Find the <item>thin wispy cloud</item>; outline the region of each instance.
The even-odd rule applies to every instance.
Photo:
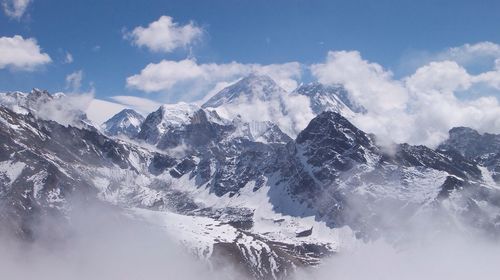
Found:
[[[83,76],[83,71],[81,70],[68,74],[66,77],[66,89],[68,89],[72,91],[73,92],[79,92],[81,88],[82,84]]]
[[[68,52],[66,52],[66,54],[64,58],[64,62],[65,64],[69,64],[73,63],[74,59],[72,54]]]
[[[13,19],[19,20],[25,13],[29,5],[32,1],[33,0],[2,0],[1,4],[4,12],[7,16]]]

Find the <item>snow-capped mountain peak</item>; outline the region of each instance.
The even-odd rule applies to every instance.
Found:
[[[156,144],[161,136],[162,135],[171,128],[180,126],[189,122],[190,118],[199,107],[196,105],[184,103],[180,103],[176,104],[165,104],[161,106],[155,111],[149,114],[144,121],[141,126],[138,138],[142,139],[151,144]]]
[[[277,95],[286,94],[286,91],[282,88],[272,79],[268,76],[262,75],[252,74],[247,76],[234,84],[225,88],[207,101],[202,107],[207,108],[216,108],[227,104],[238,103],[244,101],[251,101],[257,99],[263,101],[269,100]]]
[[[228,121],[221,118],[216,112],[203,109],[198,105],[181,102],[176,104],[165,104],[161,106],[154,112],[148,115],[142,124],[140,131],[136,137],[154,145],[157,144],[161,137],[169,131],[189,124],[193,122],[198,122],[204,119],[211,122],[218,123],[227,123]],[[204,113],[200,113],[201,110]]]
[[[190,120],[194,113],[200,109],[200,107],[196,105],[182,102],[175,104],[164,104],[157,110],[161,113],[162,123],[163,126],[177,126],[189,123]]]
[[[0,104],[12,110],[17,113],[27,114],[36,112],[39,108],[41,104],[48,102],[56,98],[62,97],[59,95],[55,96],[55,97],[46,91],[34,88],[28,93],[21,92],[19,91],[3,93],[0,93]]]
[[[87,103],[90,99],[86,96],[71,95],[67,95],[61,92],[52,94],[45,90],[34,88],[29,93],[17,92],[0,93],[0,105],[20,114],[31,114],[42,119],[55,121],[64,125],[71,125],[81,127],[95,127],[94,123],[88,120],[84,111]]]
[[[140,127],[145,119],[142,115],[135,111],[131,109],[124,109],[102,124],[102,128],[106,134],[112,136],[123,135],[129,137],[133,137],[139,133]]]

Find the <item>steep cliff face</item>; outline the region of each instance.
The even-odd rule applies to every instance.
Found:
[[[462,127],[457,127],[449,130],[449,138],[440,145],[437,149],[453,153],[457,153],[474,162],[483,167],[482,171],[487,178],[499,183],[500,181],[500,135],[486,133],[482,134],[470,128]]]

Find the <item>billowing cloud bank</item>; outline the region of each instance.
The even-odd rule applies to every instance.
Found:
[[[150,63],[138,74],[131,76],[127,78],[127,87],[134,88],[146,92],[167,92],[182,88],[185,97],[196,97],[200,98],[205,93],[214,88],[217,84],[233,82],[241,77],[254,73],[271,76],[281,87],[287,90],[292,90],[297,87],[301,74],[301,64],[294,62],[279,64],[262,65],[260,64],[244,64],[236,62],[221,64],[212,63],[204,64],[200,64],[191,58],[178,61],[164,60],[157,63]]]
[[[419,68],[411,75],[399,79],[395,78],[392,72],[375,63],[364,60],[358,51],[330,51],[325,62],[311,66],[312,73],[321,82],[327,84],[343,84],[354,99],[367,109],[367,114],[357,116],[353,121],[363,130],[374,133],[384,142],[407,142],[413,144],[423,144],[433,147],[446,138],[449,129],[458,126],[468,126],[483,132],[500,132],[500,106],[496,97],[492,96],[479,96],[473,93],[479,91],[500,89],[500,57],[493,56],[495,62],[492,69],[476,74],[471,74],[458,62],[450,59],[458,52],[467,52],[472,56],[481,50],[480,46],[465,45],[462,49],[455,48],[450,50],[449,59],[430,62]],[[492,56],[490,47],[485,55]],[[472,58],[466,58],[469,64]]]
[[[46,216],[35,229],[36,235],[34,242],[28,243],[21,243],[17,240],[5,235],[0,235],[0,269],[3,279],[15,279],[60,280],[71,279],[76,280],[135,279],[148,279],[152,280],[169,279],[189,280],[202,279],[244,279],[230,267],[214,270],[210,268],[209,264],[195,258],[180,244],[171,240],[165,232],[148,224],[130,219],[127,215],[111,207],[93,205],[73,206],[69,213],[70,223],[66,223],[62,218]]]

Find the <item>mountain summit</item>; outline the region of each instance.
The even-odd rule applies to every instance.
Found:
[[[130,109],[124,109],[102,124],[102,127],[105,133],[110,136],[116,136],[121,135],[126,136],[130,138],[135,136],[139,133],[141,125],[145,119],[143,116],[134,110]]]
[[[228,86],[212,97],[201,106],[205,108],[216,108],[224,105],[245,102],[250,102],[254,100],[267,101],[280,95],[287,95],[286,91],[282,88],[272,79],[268,76],[263,75],[251,74],[232,85]]]

